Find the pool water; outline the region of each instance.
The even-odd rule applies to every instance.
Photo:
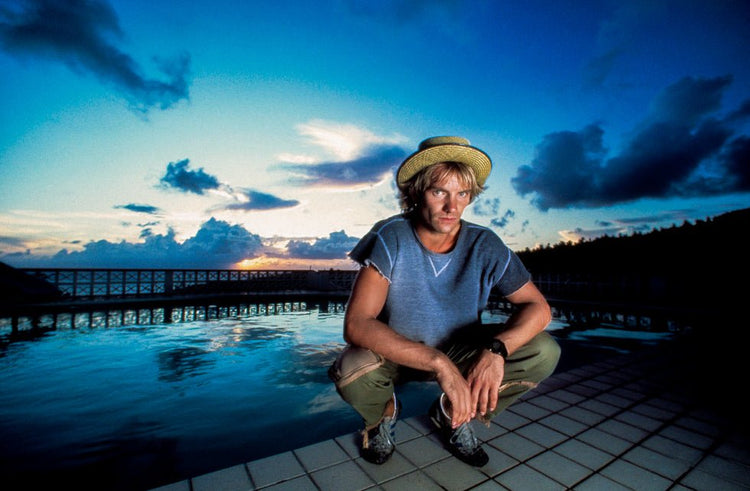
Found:
[[[19,482],[27,489],[52,483],[58,486],[69,484],[79,489],[147,489],[304,446],[360,429],[361,419],[339,397],[327,377],[327,369],[343,346],[342,331],[343,313],[311,310],[169,324],[59,329],[34,340],[6,343],[0,351],[0,472],[5,483]],[[410,384],[399,393],[407,416],[422,413],[440,392],[436,384]],[[503,314],[485,314],[486,322],[504,321]]]

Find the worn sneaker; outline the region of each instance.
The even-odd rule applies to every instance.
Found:
[[[462,461],[472,466],[479,467],[483,466],[488,463],[489,457],[481,446],[468,422],[461,425],[454,430],[451,425],[451,419],[446,413],[444,399],[447,400],[444,392],[433,404],[429,411],[430,418],[435,426],[440,430],[445,445],[454,455]]]
[[[362,449],[361,454],[364,459],[374,464],[380,465],[386,462],[394,452],[395,448],[395,443],[394,438],[396,421],[399,411],[399,405],[394,393],[393,400],[393,410],[391,416],[384,416],[378,424],[374,427],[369,429],[365,428],[362,432]]]

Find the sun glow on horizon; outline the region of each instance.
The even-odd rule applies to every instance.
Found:
[[[357,270],[357,264],[348,259],[315,259],[285,258],[261,256],[260,257],[245,259],[234,264],[232,269],[247,270],[346,270]]]

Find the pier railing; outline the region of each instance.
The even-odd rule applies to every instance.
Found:
[[[38,325],[45,316],[51,316],[53,325],[66,316],[83,316],[89,324],[96,318],[104,318],[106,323],[113,322],[127,323],[126,317],[134,315],[136,319],[166,322],[188,318],[210,319],[239,312],[270,312],[296,302],[306,308],[311,305],[326,309],[343,308],[356,275],[354,270],[211,270],[189,269],[50,269],[34,268],[21,271],[54,287],[59,291],[58,297],[0,304],[0,320],[9,318],[15,333],[21,325]],[[679,304],[674,301],[676,288],[663,279],[627,276],[534,273],[534,281],[547,298],[556,317],[574,325],[596,325],[607,323],[635,327],[649,326],[654,329],[662,330],[673,325],[688,325],[709,316],[705,306],[696,303],[686,304],[684,294]],[[491,295],[489,308],[509,312],[514,308],[499,295]]]
[[[29,268],[20,270],[52,285],[67,299],[95,299],[164,296],[185,294],[247,292],[293,292],[297,291],[336,292],[349,292],[357,272],[352,270],[233,270],[181,269],[58,269]],[[599,301],[635,301],[652,302],[665,300],[675,288],[662,278],[623,275],[556,273],[543,273],[534,273],[534,282],[546,296],[561,299]]]
[[[134,297],[229,293],[242,291],[257,292],[310,291],[325,292],[349,291],[357,271],[339,270],[320,271],[304,270],[211,270],[189,269],[48,269],[34,268],[21,270],[32,276],[43,280],[57,288],[64,297],[71,299],[101,299]]]

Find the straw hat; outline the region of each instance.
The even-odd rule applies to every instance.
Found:
[[[402,185],[424,168],[439,162],[461,162],[473,168],[477,182],[482,187],[490,173],[492,166],[491,159],[486,153],[471,145],[467,139],[455,136],[440,136],[426,139],[420,143],[418,151],[406,158],[399,168],[397,175],[397,184]]]

